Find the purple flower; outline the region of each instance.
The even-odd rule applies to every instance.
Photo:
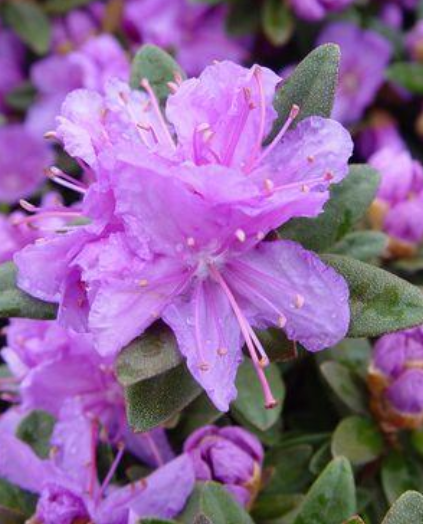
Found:
[[[44,170],[52,161],[53,157],[48,146],[42,138],[35,138],[22,124],[10,124],[0,127],[0,202],[10,203],[14,203],[20,199],[27,197],[40,188],[45,178]],[[19,156],[18,158],[15,151],[19,151]]]
[[[308,21],[319,21],[332,12],[341,11],[350,5],[355,0],[290,0],[290,4],[298,17]]]
[[[400,134],[397,123],[390,114],[381,110],[374,110],[371,114],[367,125],[360,133],[356,139],[356,149],[364,159],[368,160],[371,155],[382,149],[386,148],[395,149],[399,151],[406,148],[405,143]]]
[[[0,69],[2,72],[0,76],[0,113],[6,109],[5,96],[16,87],[24,80],[23,71],[24,47],[11,31],[2,28],[0,22]]]
[[[287,131],[299,110],[294,106],[283,128],[268,147],[262,144],[276,116],[272,101],[279,78],[269,70],[255,66],[248,70],[227,61],[207,68],[201,76],[182,83],[168,101],[165,113],[173,128],[168,128],[147,81],[143,83],[150,97],[139,122],[131,110],[131,98],[117,91],[114,105],[128,121],[125,137],[101,139],[101,126],[94,147],[88,130],[91,124],[68,110],[66,121],[61,120],[60,133],[69,149],[69,135],[73,151],[94,151],[93,164],[97,180],[85,194],[83,210],[91,220],[90,225],[24,249],[15,258],[19,268],[19,285],[28,292],[45,300],[59,302],[59,321],[92,332],[97,349],[105,356],[113,356],[160,317],[173,329],[190,371],[219,409],[226,410],[236,395],[235,378],[245,342],[262,385],[267,407],[275,405],[262,369],[269,361],[252,327],[280,326],[290,339],[299,341],[312,352],[329,347],[344,337],[349,325],[348,290],[345,281],[314,254],[289,241],[266,241],[267,234],[295,216],[317,216],[329,197],[329,186],[346,176],[353,143],[347,131],[336,121],[315,117],[302,121],[294,130]],[[49,267],[48,277],[39,267]],[[102,156],[102,139],[106,145]]]
[[[82,87],[102,92],[107,79],[114,77],[127,80],[129,75],[129,61],[124,51],[118,42],[112,37],[108,35],[104,35],[89,40],[78,49],[65,55],[55,54],[35,63],[31,69],[31,79],[39,93],[37,101],[32,105],[28,112],[26,125],[37,137],[54,128],[55,118],[59,113],[61,105],[67,94],[73,90]]]
[[[319,36],[318,43],[334,43],[339,45],[341,49],[341,58],[339,84],[332,117],[346,124],[353,123],[360,119],[366,109],[373,101],[384,80],[385,71],[391,56],[391,47],[387,40],[372,30],[363,30],[350,22],[336,22],[327,26]]]
[[[36,456],[30,447],[5,429],[0,431],[0,477],[27,490],[40,495],[35,517],[40,524],[64,524],[73,523],[75,518],[102,524],[127,524],[130,513],[139,518],[146,517],[171,518],[181,511],[194,486],[194,473],[190,459],[184,455],[155,470],[151,475],[141,481],[121,487],[111,486],[111,479],[123,455],[124,447],[118,448],[116,457],[104,482],[100,485],[97,474],[96,457],[99,432],[96,420],[87,418],[83,413],[77,401],[73,400],[65,404],[62,409],[51,439],[52,450],[49,459],[43,460]]]
[[[143,434],[133,434],[129,428],[126,421],[123,391],[116,379],[110,361],[101,358],[94,349],[88,336],[66,331],[55,322],[45,322],[26,320],[12,320],[7,329],[7,346],[0,352],[19,384],[19,398],[23,412],[37,409],[46,411],[58,418],[64,404],[73,398],[78,398],[81,409],[86,416],[100,422],[110,443],[125,442],[127,449],[148,464],[157,466],[169,461],[173,455],[163,431],[159,429]]]
[[[263,449],[259,440],[244,429],[237,427],[229,427],[219,428],[215,426],[206,426],[194,432],[185,443],[184,450],[191,458],[193,463],[196,479],[202,481],[213,481],[221,483],[236,499],[242,505],[251,506],[260,487],[263,458]]]
[[[413,160],[410,154],[407,150],[396,147],[385,147],[370,157],[369,162],[381,175],[381,181],[378,192],[376,205],[382,212],[382,228],[393,237],[407,243],[414,244],[419,243],[423,238],[423,166],[418,162]]]
[[[228,36],[225,31],[225,22],[226,10],[223,6],[216,7],[194,4],[188,0],[129,0],[125,2],[124,13],[124,27],[128,35],[136,44],[143,43],[152,43],[174,51],[178,62],[191,75],[197,74],[214,60],[221,60],[225,59],[240,62],[246,58],[247,50],[240,42]]]
[[[64,205],[58,193],[50,192],[43,197],[41,206],[38,208],[40,212],[35,220],[31,217],[29,217],[21,211],[15,211],[7,215],[0,214],[0,263],[12,260],[15,253],[27,245],[32,243],[38,239],[45,238],[51,234],[64,229],[67,222],[56,215],[57,210]],[[28,208],[28,203],[21,203]],[[54,209],[54,216],[49,215]],[[44,217],[40,215],[44,213]]]
[[[423,422],[423,371],[421,366],[423,359],[423,330],[420,326],[409,330],[383,336],[375,345],[372,361],[369,371],[369,383],[372,395],[372,408],[385,427],[402,428],[414,428],[420,426]]]
[[[416,25],[409,32],[406,37],[406,47],[409,54],[412,59],[421,62],[423,61],[423,21],[421,20],[416,23]]]
[[[52,40],[51,47],[54,52],[63,54],[80,47],[99,32],[101,25],[101,20],[104,14],[104,5],[100,2],[93,2],[84,9],[76,9],[72,10],[63,17],[58,17],[53,21],[52,28]]]

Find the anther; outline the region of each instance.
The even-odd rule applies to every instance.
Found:
[[[274,187],[274,182],[270,179],[268,178],[264,180],[264,184],[266,191],[268,191],[270,193],[273,191]]]
[[[219,356],[223,356],[227,355],[228,351],[229,350],[225,347],[221,347],[219,348],[218,348],[217,352]]]
[[[259,231],[256,236],[259,241],[262,241],[265,237],[265,233],[261,231]]]
[[[194,247],[196,243],[194,238],[192,237],[188,237],[186,242],[189,247]]]
[[[246,241],[246,232],[241,229],[237,229],[235,233],[236,238],[242,243]]]
[[[282,314],[280,314],[280,316],[278,318],[278,325],[282,330],[286,325],[287,321],[286,317]]]
[[[44,136],[45,139],[51,139],[53,140],[58,138],[56,132],[54,131],[49,131],[45,133]]]
[[[329,172],[325,173],[324,178],[325,181],[330,181],[334,179],[334,174],[328,171]]]
[[[310,191],[310,187],[308,185],[304,184],[301,187],[301,192],[305,193],[309,193]]]
[[[139,281],[139,285],[142,287],[144,287],[148,286],[148,280],[146,279],[142,279]]]
[[[313,155],[309,155],[308,157],[307,155],[307,160],[309,163],[313,163],[315,161],[315,157]]]
[[[300,111],[300,107],[298,105],[294,104],[292,105],[289,115],[290,120],[291,119],[295,119],[298,115]]]
[[[301,294],[297,294],[295,297],[294,301],[294,305],[297,309],[301,309],[304,305],[305,301],[305,299]]]
[[[210,368],[210,364],[206,362],[203,362],[199,364],[198,367],[202,372],[207,372]]]
[[[173,94],[174,94],[178,91],[179,87],[175,82],[168,82],[167,85],[169,89],[169,91]]]

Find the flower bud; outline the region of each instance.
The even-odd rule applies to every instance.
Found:
[[[251,506],[260,488],[263,457],[263,449],[257,438],[240,427],[229,427],[219,428],[215,426],[206,426],[194,432],[187,440],[183,450],[190,455],[192,459],[197,480],[208,481],[215,481],[224,485],[229,492],[235,497],[237,501],[245,506]]]
[[[423,425],[423,327],[409,330],[383,336],[375,345],[372,362],[369,369],[368,380],[371,396],[371,408],[384,430],[390,432],[402,429],[414,429]]]
[[[55,484],[51,484],[44,489],[38,502],[35,522],[42,524],[87,524],[91,521],[84,503],[80,497],[62,486]]]

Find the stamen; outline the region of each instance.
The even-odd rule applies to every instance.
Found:
[[[218,348],[217,352],[219,356],[223,356],[222,357],[227,355],[228,351],[229,350],[225,347],[222,347]]]
[[[167,124],[164,118],[160,108],[159,103],[153,90],[147,78],[145,78],[141,81],[141,85],[145,90],[149,96],[155,113],[162,127],[164,134],[167,139],[170,146],[174,149],[176,149],[176,146],[171,135]]]
[[[168,82],[167,85],[171,94],[175,94],[178,91],[179,87],[175,82]]]
[[[58,137],[55,131],[49,131],[45,133],[44,136],[45,139],[58,140]]]
[[[81,186],[78,182],[68,175],[67,175],[55,166],[52,166],[45,171],[46,174],[52,181],[61,186],[74,191],[81,194],[86,194],[87,190]],[[71,181],[68,180],[71,179]]]
[[[139,281],[139,285],[142,287],[147,287],[149,283],[147,279],[142,279]]]
[[[270,179],[268,178],[264,180],[264,186],[267,192],[271,193],[273,191],[274,187],[274,182]]]
[[[104,494],[114,475],[116,471],[123,456],[125,450],[125,446],[122,442],[117,445],[118,451],[114,460],[105,479],[104,480],[102,485],[96,497],[96,503],[98,503]]]
[[[229,139],[228,146],[224,154],[222,162],[224,166],[229,166],[231,162],[237,146],[241,137],[242,133],[247,121],[250,112],[255,106],[251,105],[251,90],[247,87],[243,88],[244,100],[245,103],[236,121],[230,137]]]
[[[186,242],[189,247],[194,247],[196,243],[194,238],[192,237],[188,237]]]
[[[13,225],[18,226],[25,224],[29,225],[32,224],[38,220],[46,218],[71,218],[73,217],[78,218],[83,216],[81,212],[63,211],[46,211],[27,217],[23,218],[13,222]]]
[[[157,466],[161,466],[164,465],[164,460],[161,455],[160,450],[153,438],[149,432],[147,432],[142,434],[142,435],[146,440],[150,448],[155,460],[156,460]]]
[[[235,233],[236,238],[242,243],[246,241],[246,233],[241,229],[237,229]]]
[[[153,140],[157,145],[160,142],[154,129],[151,125],[147,124],[138,123],[136,124],[138,129],[144,131],[151,133]],[[147,145],[144,139],[142,136],[144,144],[146,144]]]
[[[267,148],[265,148],[259,158],[250,165],[248,171],[251,171],[252,167],[256,164],[260,163],[271,153],[281,140],[295,119],[298,115],[300,110],[299,106],[294,104],[291,109],[288,118],[276,136]]]
[[[278,326],[282,329],[286,326],[287,320],[287,318],[282,314],[281,313],[278,319]]]
[[[237,303],[235,298],[226,282],[221,275],[215,266],[209,266],[211,273],[226,295],[236,317],[248,349],[261,385],[264,396],[266,408],[270,409],[276,406],[277,402],[273,396],[268,382],[263,369],[261,360],[259,360],[257,353],[259,349],[255,347],[251,334],[252,329],[249,325]]]
[[[254,146],[251,154],[246,164],[246,171],[249,172],[252,165],[253,165],[256,158],[261,149],[264,138],[266,117],[266,102],[263,81],[262,69],[258,66],[255,66],[253,75],[258,87],[259,96],[260,118],[256,144]]]
[[[200,326],[200,302],[203,302],[204,299],[203,294],[203,285],[201,281],[200,281],[197,286],[195,293],[195,336],[198,354],[200,358],[200,362],[197,367],[203,372],[209,371],[210,365],[204,357],[202,350],[203,346],[201,339]]]
[[[308,193],[312,187],[317,186],[321,184],[326,184],[335,178],[332,173],[326,173],[321,177],[315,177],[317,178],[307,180],[307,183],[304,183],[304,181],[299,182],[295,182],[275,187],[272,190],[273,193],[281,191],[285,191],[295,189],[299,189],[301,192]]]

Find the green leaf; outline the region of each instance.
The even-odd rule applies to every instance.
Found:
[[[355,516],[350,519],[349,519],[342,524],[365,524],[365,522],[359,516]]]
[[[173,58],[167,53],[158,47],[150,44],[146,44],[141,47],[134,57],[131,68],[130,84],[133,89],[139,89],[142,80],[147,79],[156,95],[160,101],[165,101],[170,92],[168,86],[168,82],[175,82],[175,73],[179,74],[182,78],[185,78],[185,74],[181,68]]]
[[[351,165],[349,174],[342,182],[331,187],[331,196],[322,213],[317,218],[299,218],[291,220],[279,229],[280,235],[284,238],[291,239],[299,243],[308,249],[316,251],[326,250],[343,238],[364,215],[375,197],[380,178],[378,172],[367,165]]]
[[[384,519],[382,524],[422,524],[423,520],[423,495],[414,491],[408,491],[401,496],[394,504]]]
[[[1,509],[15,511],[25,516],[29,517],[34,511],[36,506],[37,496],[33,494],[23,490],[16,486],[11,484],[4,479],[0,479],[0,522],[3,523],[1,519]]]
[[[201,427],[207,425],[212,424],[224,415],[221,411],[217,410],[208,397],[206,393],[201,393],[192,403],[187,406],[183,413],[181,421],[178,425],[177,429],[178,433],[178,437],[188,437],[192,432]]]
[[[19,439],[28,444],[39,457],[43,459],[48,458],[50,450],[50,441],[55,423],[55,418],[48,413],[40,410],[34,410],[21,421],[16,431],[16,435]]]
[[[410,460],[402,454],[393,450],[383,461],[381,473],[382,486],[387,500],[391,504],[403,493],[409,490],[420,490],[422,487],[423,473],[420,462]]]
[[[285,395],[285,389],[279,369],[276,364],[270,364],[265,370],[265,374],[274,396],[278,403],[276,407],[272,409],[266,409],[264,405],[264,400],[262,390],[251,361],[246,359],[239,369],[237,376],[236,385],[238,392],[237,398],[231,405],[231,411],[236,419],[238,414],[246,421],[262,431],[265,431],[275,424],[280,416]]]
[[[356,413],[365,414],[368,412],[367,406],[368,400],[365,386],[358,379],[348,368],[337,362],[329,361],[322,364],[320,367],[321,372],[327,382],[336,395],[349,409]]]
[[[18,111],[26,111],[32,104],[35,100],[36,95],[36,91],[33,85],[29,82],[24,82],[9,92],[7,94],[5,98],[6,102],[9,107]]]
[[[178,349],[175,337],[171,331],[162,324],[157,323],[153,326],[142,336],[125,348],[120,354],[117,360],[117,375],[120,382],[125,388],[126,405],[129,422],[135,431],[147,431],[156,427],[165,422],[184,408],[200,394],[201,389],[191,376]]]
[[[88,5],[93,0],[47,0],[43,5],[44,10],[48,13],[53,15],[57,15],[66,13],[66,12],[82,6]]]
[[[337,255],[323,255],[322,260],[329,264],[340,274],[344,277],[348,284],[350,292],[351,321],[348,336],[354,338],[379,336],[383,334],[416,326],[423,323],[423,294],[420,289],[386,271],[356,260]]]
[[[367,376],[368,368],[371,356],[372,347],[368,339],[349,339],[347,338],[333,347],[319,353],[317,357],[325,361],[330,360],[334,360],[346,367],[355,375],[359,376],[362,380],[366,380]]]
[[[26,517],[20,512],[16,510],[12,510],[7,508],[5,508],[0,505],[0,523],[3,524],[24,524],[26,521]]]
[[[389,67],[387,71],[387,78],[412,93],[420,95],[423,94],[423,65],[415,62],[397,62]]]
[[[45,54],[49,50],[51,34],[51,30],[49,21],[47,17],[43,12],[40,6],[35,3],[28,0],[22,0],[5,3],[3,14],[6,22],[16,33],[32,50],[38,54]]]
[[[334,44],[325,44],[314,49],[296,68],[292,74],[277,91],[274,103],[278,116],[271,134],[270,139],[274,137],[288,118],[293,105],[299,106],[300,112],[293,125],[303,119],[313,115],[330,117],[332,111],[337,82],[340,57],[340,48]]]
[[[368,261],[380,257],[385,252],[389,242],[389,237],[384,233],[377,231],[358,231],[348,234],[331,248],[331,252],[335,254],[345,255],[362,261]]]
[[[251,518],[244,508],[237,504],[232,496],[219,484],[212,482],[205,482],[197,485],[192,496],[191,495],[183,514],[177,519],[186,524],[254,524]]]
[[[277,46],[281,46],[288,42],[292,35],[294,28],[294,21],[290,10],[287,4],[278,0],[265,0],[262,10],[262,23],[264,34],[273,45]]]
[[[356,512],[356,499],[354,479],[352,470],[350,464],[347,459],[341,457],[333,460],[324,470],[311,487],[299,509],[297,516],[294,521],[294,524],[337,524],[350,517]]]
[[[256,32],[259,27],[260,15],[259,11],[260,7],[256,0],[231,0],[228,4],[229,11],[226,20],[226,29],[229,34],[235,37],[242,37]]]
[[[177,524],[177,521],[172,520],[156,519],[152,518],[154,519],[142,519],[140,522],[139,520],[140,524]]]
[[[294,494],[303,489],[309,482],[312,478],[309,469],[309,463],[313,453],[313,448],[308,445],[297,445],[299,446],[281,447],[274,447],[266,454],[265,461],[265,468],[268,468],[272,479],[266,487],[266,494]]]
[[[309,466],[310,472],[315,475],[320,474],[331,460],[333,458],[332,456],[330,444],[331,443],[327,442],[316,451],[311,460]]]
[[[363,465],[376,459],[384,452],[384,442],[383,437],[376,425],[371,419],[357,416],[351,416],[341,421],[337,427],[333,435],[331,449],[334,457],[344,456],[354,465]]]
[[[0,265],[0,318],[25,318],[43,320],[51,320],[56,318],[57,306],[34,298],[20,290],[16,284],[16,266],[10,262]]]
[[[261,494],[254,504],[252,512],[252,517],[258,521],[269,520],[279,518],[294,510],[302,502],[304,497],[299,494]]]

